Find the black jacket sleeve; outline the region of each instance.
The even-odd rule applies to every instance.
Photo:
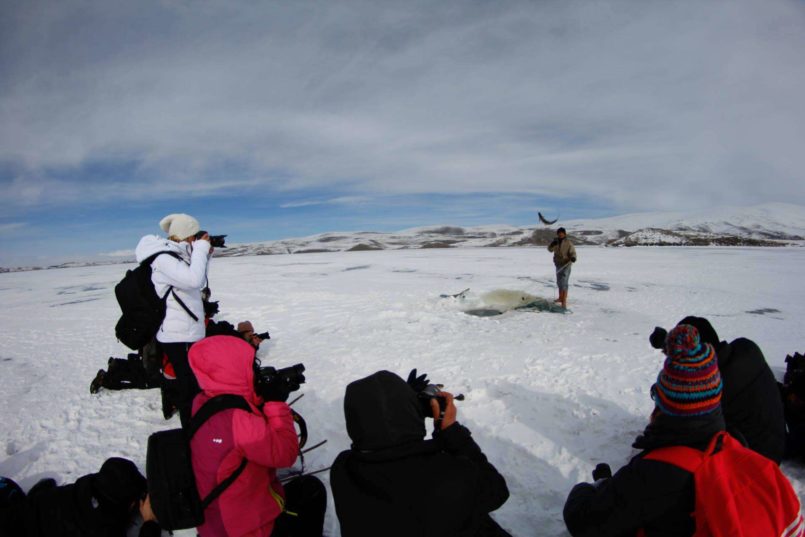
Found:
[[[471,462],[478,472],[478,489],[477,508],[486,513],[496,510],[509,498],[509,492],[505,479],[487,459],[478,445],[474,441],[469,430],[459,423],[455,423],[443,431],[441,431],[435,436],[445,451],[454,456]]]
[[[156,522],[152,521],[148,521],[143,524],[140,529],[139,533],[139,537],[160,537],[162,533],[161,528]]]
[[[693,529],[689,514],[693,508],[693,475],[672,465],[656,461],[647,461],[637,458],[622,468],[612,477],[596,484],[584,483],[577,484],[570,492],[564,508],[563,514],[568,531],[575,537],[610,537],[633,536],[638,529],[656,526],[671,530],[668,535],[679,535],[692,534]]]

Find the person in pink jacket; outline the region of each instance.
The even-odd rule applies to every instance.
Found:
[[[311,475],[299,478],[288,484],[288,495],[276,475],[276,469],[293,466],[299,452],[298,439],[290,409],[286,402],[290,390],[277,387],[275,400],[264,401],[255,391],[255,349],[242,339],[231,336],[215,336],[201,340],[189,349],[189,362],[202,391],[194,399],[192,407],[193,415],[210,398],[224,394],[239,395],[247,401],[252,411],[229,409],[217,413],[204,423],[191,440],[192,463],[199,494],[203,499],[218,484],[234,472],[244,458],[248,463],[235,480],[205,511],[205,523],[197,529],[200,537],[263,537],[283,535],[321,535],[327,495],[321,482]],[[294,526],[292,533],[285,533],[289,526]],[[299,522],[304,522],[305,529],[299,529]]]

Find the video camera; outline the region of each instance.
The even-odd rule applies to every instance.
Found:
[[[667,335],[667,330],[661,327],[656,327],[652,333],[649,338],[650,343],[653,348],[661,350],[665,348],[665,342]]]
[[[425,388],[420,391],[417,395],[420,401],[422,411],[425,416],[432,416],[432,411],[430,401],[434,399],[438,402],[440,410],[443,414],[446,408],[446,399],[440,394],[445,385],[439,384],[428,384]],[[466,398],[462,393],[454,396],[454,400],[462,401]]]
[[[785,359],[786,369],[784,376],[783,383],[786,386],[790,386],[798,379],[805,375],[805,355],[799,353],[795,353],[792,355],[787,355]]]
[[[265,332],[261,333],[255,333],[254,335],[262,340],[266,340],[271,338],[268,331]],[[301,365],[303,364],[296,364],[303,367],[301,371],[304,371],[304,366]]]
[[[222,235],[210,235],[209,238],[210,246],[218,248],[225,248],[225,240],[226,234]],[[197,232],[195,236],[196,239],[199,239],[209,232],[202,230]]]
[[[287,392],[292,392],[298,390],[301,384],[304,384],[306,380],[303,374],[305,370],[305,366],[301,363],[285,368],[279,369],[269,366],[263,367],[259,367],[259,361],[257,361],[255,384],[255,388],[258,395],[265,397],[266,392],[278,383],[283,385],[287,390]]]

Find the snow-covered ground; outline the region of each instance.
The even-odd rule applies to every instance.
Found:
[[[579,263],[572,269],[569,314],[514,310],[492,318],[467,315],[462,311],[485,305],[483,297],[512,297],[490,291],[511,290],[549,299],[555,294],[550,253],[534,248],[429,249],[228,258],[215,260],[210,275],[214,296],[221,304],[220,320],[252,320],[258,331],[269,330],[273,338],[258,353],[265,363],[283,367],[303,361],[307,368],[304,396],[295,406],[307,419],[312,443],[325,438],[329,443],[307,455],[308,469],[327,466],[348,444],[341,404],[346,383],[382,368],[406,375],[413,366],[467,399],[459,404],[459,420],[469,426],[479,444],[508,481],[512,498],[493,516],[516,536],[566,534],[560,513],[571,485],[588,478],[596,462],[606,461],[618,468],[632,455],[631,442],[645,424],[653,405],[647,392],[661,365],[661,355],[647,344],[654,325],[669,327],[689,313],[709,317],[723,339],[747,336],[759,343],[772,367],[783,368],[785,354],[805,350],[805,306],[801,276],[805,260],[803,248],[664,248],[608,249],[579,247]],[[27,489],[43,476],[53,476],[63,483],[95,470],[108,455],[131,457],[144,469],[147,436],[154,431],[179,424],[162,420],[158,390],[89,394],[89,382],[110,356],[124,357],[128,351],[115,340],[113,328],[119,313],[112,289],[126,268],[120,265],[0,274],[0,362],[3,435],[0,474],[12,477]],[[801,495],[805,490],[805,470],[784,464]],[[332,536],[340,534],[331,501],[325,531]],[[469,288],[465,298],[439,298]]]

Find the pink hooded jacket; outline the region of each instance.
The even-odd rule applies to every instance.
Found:
[[[289,407],[284,403],[267,401],[259,411],[261,400],[254,392],[254,348],[240,338],[229,336],[215,336],[198,341],[189,351],[189,362],[202,391],[193,401],[193,415],[211,397],[223,394],[233,394],[243,396],[253,408],[253,414],[237,409],[227,409],[212,416],[197,432],[191,440],[192,463],[199,493],[202,499],[237,468],[244,457],[248,462],[242,474],[205,510],[205,523],[197,529],[200,537],[268,537],[272,533],[274,521],[281,512],[284,492],[276,476],[276,468],[290,467],[296,460],[299,451],[297,436]]]

